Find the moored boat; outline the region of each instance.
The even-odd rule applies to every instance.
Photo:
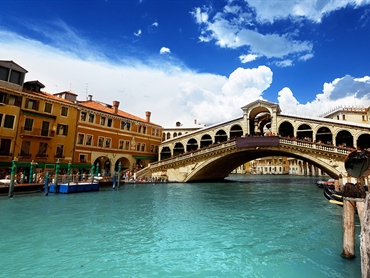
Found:
[[[13,194],[17,194],[32,193],[41,192],[44,187],[44,184],[40,183],[33,183],[21,184],[15,183],[13,189]],[[9,192],[10,180],[0,180],[0,195],[7,195]]]

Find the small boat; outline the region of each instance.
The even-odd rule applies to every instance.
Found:
[[[324,195],[329,201],[330,202],[337,205],[342,206],[343,206],[343,193],[341,192],[336,191],[333,189],[329,187],[330,186],[326,184],[325,186],[324,184],[324,191],[323,189]]]
[[[35,183],[19,184],[15,182],[14,185],[13,190],[13,194],[17,194],[32,193],[41,192],[44,187],[44,183]],[[0,195],[5,195],[9,194],[10,179],[3,179],[1,180],[0,181]]]

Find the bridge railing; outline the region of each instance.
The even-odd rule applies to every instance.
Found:
[[[188,159],[191,157],[204,154],[206,153],[215,151],[223,149],[227,147],[235,147],[235,143],[236,139],[233,139],[219,143],[212,144],[206,147],[202,148],[192,151],[184,153],[174,157],[166,158],[166,159],[151,163],[151,166],[162,166],[167,164],[171,164],[171,163]]]
[[[280,143],[308,148],[321,150],[329,152],[344,154],[345,155],[352,151],[352,149],[348,148],[344,148],[331,145],[328,145],[320,143],[315,143],[307,141],[302,140],[290,139],[280,137]]]
[[[227,147],[236,147],[236,139],[232,139],[232,140],[210,145],[206,147],[193,151],[184,153],[174,157],[174,156],[163,160],[151,163],[151,167],[162,166],[176,162],[182,161],[190,158],[191,157],[201,155],[205,153],[211,152],[223,149]],[[319,150],[346,155],[352,151],[352,149],[346,148],[337,147],[337,146],[323,144],[310,142],[308,141],[279,137],[280,144],[283,144]]]

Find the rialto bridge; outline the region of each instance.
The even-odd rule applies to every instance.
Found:
[[[243,117],[201,128],[197,130],[162,142],[159,149],[159,161],[151,164],[146,168],[139,172],[137,176],[167,177],[169,181],[180,182],[222,180],[237,167],[249,161],[268,156],[292,157],[304,161],[321,169],[333,178],[347,175],[344,165],[344,161],[348,153],[355,149],[365,149],[370,148],[370,126],[367,122],[359,123],[327,118],[307,118],[298,116],[284,115],[277,104],[261,100],[257,100],[241,108],[243,112]]]

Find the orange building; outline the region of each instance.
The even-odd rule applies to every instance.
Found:
[[[73,172],[81,174],[90,170],[93,163],[101,175],[110,175],[120,167],[122,171],[127,170],[133,171],[144,167],[152,161],[156,161],[158,157],[158,147],[161,142],[162,127],[150,121],[151,112],[147,111],[145,119],[130,114],[118,109],[119,101],[114,101],[112,105],[93,100],[91,95],[87,101],[77,101],[77,95],[69,91],[53,94],[43,92],[44,85],[38,81],[23,82],[27,71],[12,61],[0,61],[0,180],[9,172],[13,160],[17,160],[17,170],[29,175],[31,168],[37,169],[37,172],[54,171],[57,162],[61,169],[66,169],[69,163]]]

